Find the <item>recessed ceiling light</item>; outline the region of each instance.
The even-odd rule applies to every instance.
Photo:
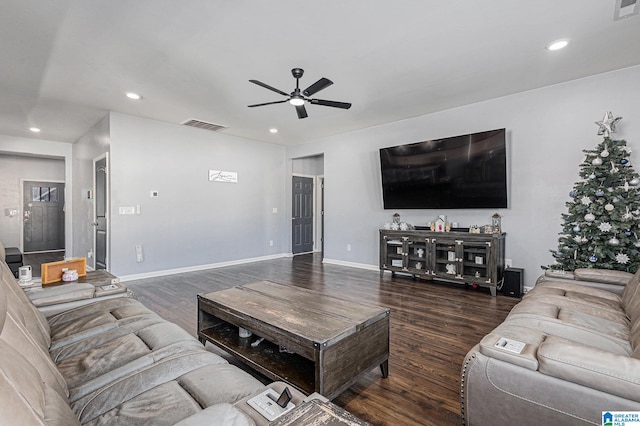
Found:
[[[568,45],[569,41],[570,40],[564,39],[559,39],[561,40],[557,40],[550,43],[546,46],[547,50],[554,51],[559,50],[564,48]]]
[[[38,133],[42,130],[41,129],[36,127],[30,127],[29,129],[31,132]]]
[[[278,133],[278,129],[276,128],[271,128],[270,127],[269,132],[273,134]]]
[[[142,98],[142,96],[136,93],[132,92],[127,92],[126,95],[129,99],[136,100],[141,100]]]

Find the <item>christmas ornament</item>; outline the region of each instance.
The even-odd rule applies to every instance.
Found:
[[[618,263],[622,264],[626,264],[628,263],[630,259],[628,255],[623,253],[618,253],[615,258]]]
[[[577,192],[576,190],[572,190],[569,194],[571,198],[575,198],[577,196]]]
[[[630,237],[630,236],[634,234],[630,231],[632,230],[626,230],[625,233],[626,236]]]
[[[597,262],[598,259],[597,256],[593,255],[589,257],[589,261],[594,263]]]
[[[594,215],[591,213],[587,213],[584,217],[584,219],[588,222],[593,222],[595,219],[595,215]]]
[[[622,117],[618,117],[614,118],[612,113],[610,112],[604,114],[603,120],[595,122],[599,127],[597,135],[602,135],[606,138],[609,138],[611,133],[615,133],[616,131],[615,127],[618,121],[622,120]]]
[[[629,190],[630,186],[626,179],[625,178],[624,186],[623,184],[623,188],[627,193]]]
[[[592,203],[591,199],[587,196],[585,196],[581,198],[581,203],[584,205],[588,206]]]
[[[612,226],[610,223],[606,222],[602,222],[598,227],[599,230],[603,232],[609,232],[612,230]]]
[[[640,247],[640,240],[639,240],[635,242],[634,245],[636,247]]]
[[[629,184],[633,186],[636,186],[640,184],[640,179],[638,178],[633,178],[630,182],[629,180]]]
[[[618,172],[619,170],[620,169],[616,167],[613,161],[611,161],[611,171],[609,171],[613,174]]]
[[[622,158],[620,161],[620,163],[624,165],[628,163],[630,161],[626,158]]]
[[[590,179],[595,179],[596,177],[596,175],[592,173],[593,174],[591,174],[587,177]]]
[[[600,197],[604,196],[604,191],[602,189],[598,189],[595,194],[596,196]]]
[[[579,225],[576,225],[573,229],[573,231],[577,233],[580,232],[581,228],[580,229]]]
[[[599,157],[597,157],[592,160],[592,165],[597,166],[599,166],[603,164],[603,160]]]
[[[605,210],[610,211],[614,210],[614,206],[611,204],[609,203],[604,206]]]
[[[600,154],[601,157],[604,158],[608,157],[610,155],[609,151],[605,148],[605,150],[603,150]]]
[[[613,246],[618,246],[620,244],[620,240],[615,237],[615,236],[609,240],[608,243],[609,244]]]
[[[626,213],[622,215],[623,220],[631,220],[633,217],[629,210],[629,208],[627,205],[626,209]]]

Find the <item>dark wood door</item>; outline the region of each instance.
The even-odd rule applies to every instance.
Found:
[[[293,254],[313,252],[313,178],[294,176],[292,181],[293,185],[292,228],[292,250]]]
[[[63,250],[65,246],[65,221],[64,204],[65,200],[64,193],[65,183],[25,181],[23,188],[23,197],[24,201],[23,212],[23,248],[24,252],[30,252]]]

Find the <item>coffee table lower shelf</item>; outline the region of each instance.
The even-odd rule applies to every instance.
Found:
[[[255,370],[275,381],[284,381],[290,383],[304,393],[309,394],[315,392],[315,366],[313,362],[295,353],[281,352],[279,346],[265,339],[255,347],[250,346],[260,338],[256,335],[246,338],[239,337],[239,328],[229,323],[221,322],[220,324],[199,331],[199,339],[203,344],[208,341],[241,360]]]

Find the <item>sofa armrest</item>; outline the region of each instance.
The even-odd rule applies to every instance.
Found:
[[[554,336],[549,336],[538,348],[539,371],[544,374],[558,378],[635,401],[640,401],[640,360],[629,356],[619,355]]]
[[[630,281],[633,276],[631,273],[622,271],[593,268],[579,268],[574,271],[575,280],[579,280],[624,286]]]

